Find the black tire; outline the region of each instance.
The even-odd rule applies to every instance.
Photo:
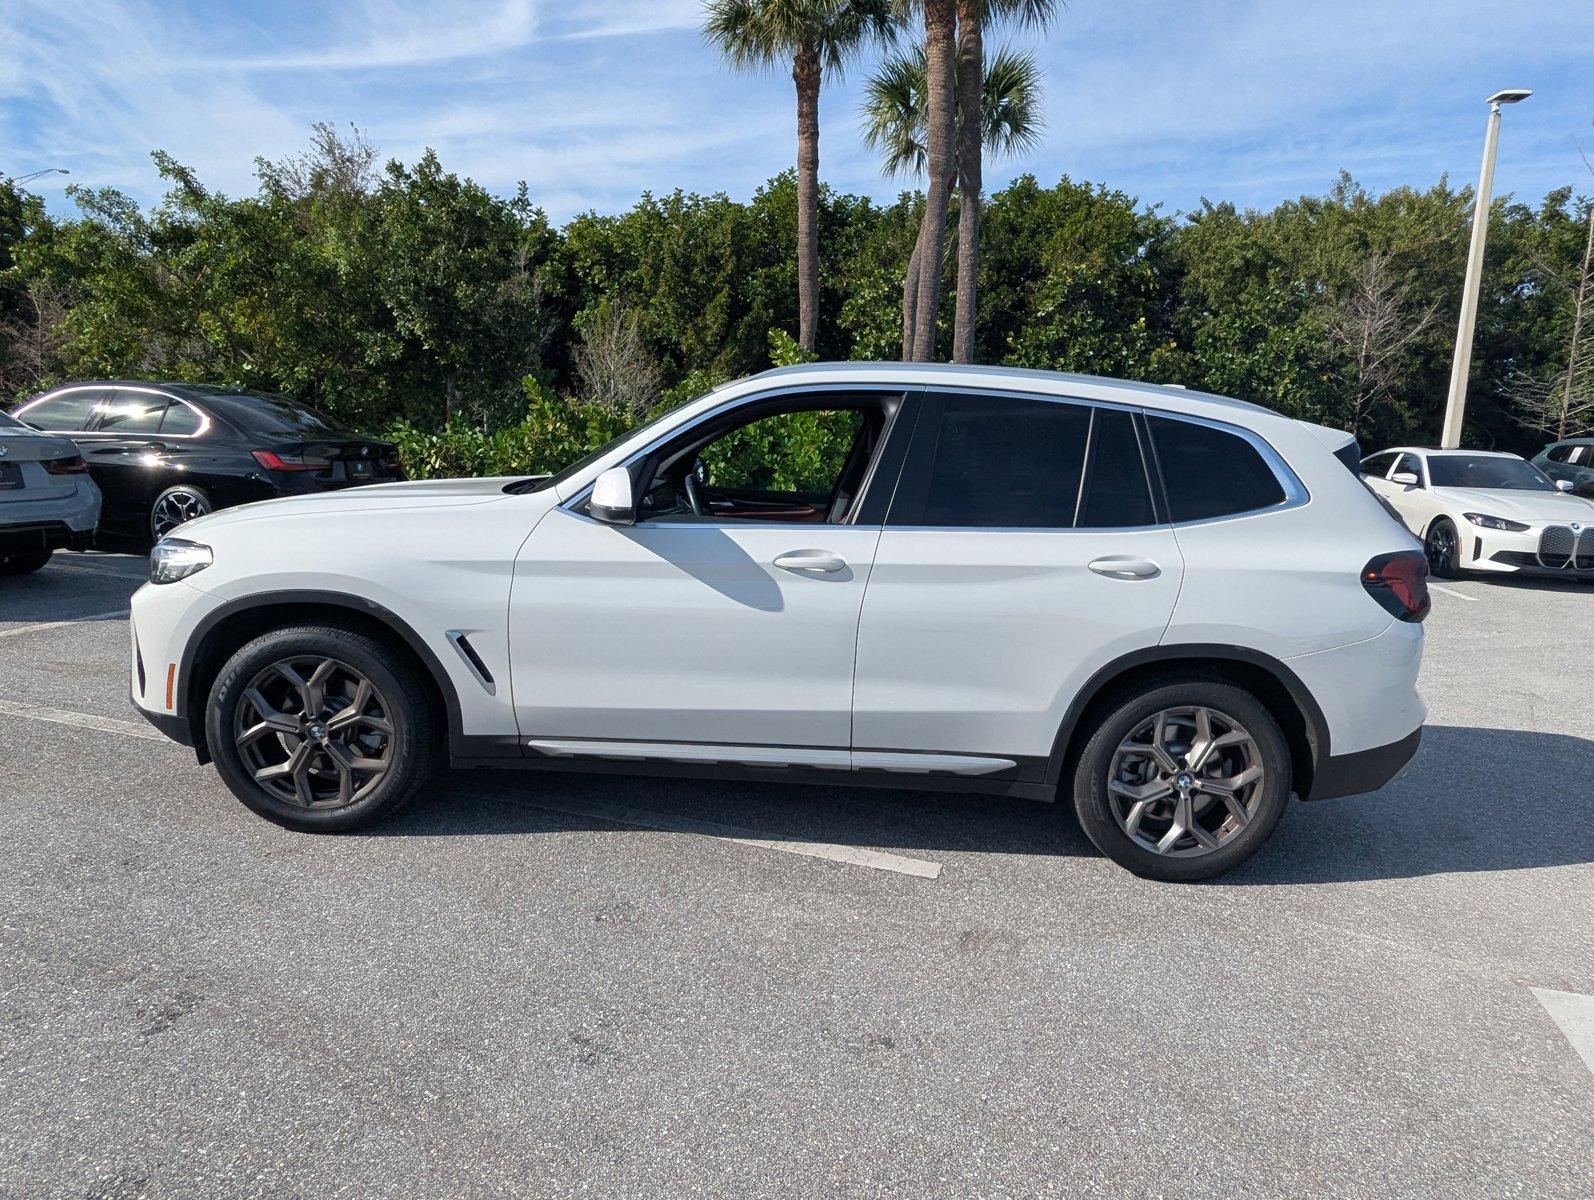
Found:
[[[53,550],[44,550],[7,554],[0,554],[0,577],[28,575],[42,569],[53,557]]]
[[[443,727],[430,682],[403,652],[361,632],[330,625],[309,625],[280,629],[258,637],[234,653],[212,685],[206,719],[207,745],[226,785],[249,809],[281,825],[304,832],[337,832],[370,826],[400,813],[432,778],[439,762]],[[291,761],[299,743],[309,741],[307,778],[313,798],[313,784],[338,775],[326,744],[352,735],[320,733],[319,740],[302,733],[297,738],[269,733],[258,739],[264,748],[244,749],[238,743],[240,724],[255,725],[260,714],[245,692],[281,664],[301,659],[332,661],[345,672],[345,682],[362,676],[372,687],[377,710],[390,727],[383,751],[384,771],[345,804],[334,799],[316,808],[288,802],[254,778],[259,759],[267,754]],[[291,705],[283,704],[279,716],[324,726],[324,719],[287,712]],[[333,708],[349,699],[347,689],[325,705]],[[366,753],[345,740],[343,752]],[[256,758],[253,765],[245,760],[246,753]]]
[[[1256,853],[1280,821],[1291,790],[1291,759],[1287,741],[1269,710],[1250,692],[1221,680],[1185,679],[1150,683],[1112,698],[1079,753],[1073,779],[1075,811],[1085,834],[1104,855],[1141,877],[1169,882],[1188,882],[1212,878],[1235,867]],[[1124,741],[1159,713],[1201,707],[1250,736],[1244,752],[1253,755],[1263,774],[1249,794],[1252,807],[1247,823],[1228,832],[1214,850],[1191,850],[1192,857],[1176,857],[1146,848],[1129,835],[1114,812],[1110,786],[1116,758]],[[1205,820],[1228,819],[1219,809]],[[1210,805],[1214,800],[1198,795],[1197,802]]]
[[[188,513],[186,519],[191,520],[215,511],[214,505],[206,491],[191,485],[180,485],[165,489],[152,504],[146,524],[151,543],[180,526],[167,524],[177,508]]]
[[[1438,518],[1431,525],[1424,540],[1424,549],[1429,565],[1429,571],[1432,576],[1443,579],[1457,579],[1461,573],[1458,564],[1460,541],[1455,525],[1446,518]]]

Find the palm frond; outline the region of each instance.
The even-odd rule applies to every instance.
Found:
[[[982,138],[988,154],[994,157],[1013,157],[1029,153],[1038,147],[1045,126],[1042,114],[1043,72],[1033,52],[1014,51],[1004,47],[988,58],[984,68],[982,96]]]

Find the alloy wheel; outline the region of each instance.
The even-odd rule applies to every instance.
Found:
[[[153,508],[151,520],[152,531],[157,541],[184,523],[209,513],[210,509],[204,498],[195,493],[184,490],[174,490],[160,497]]]
[[[1431,572],[1438,575],[1443,575],[1449,571],[1454,560],[1456,549],[1456,534],[1453,528],[1444,522],[1440,522],[1431,529],[1426,540],[1426,551]]]
[[[333,658],[311,655],[279,660],[260,671],[243,692],[234,714],[233,737],[241,761],[255,782],[279,802],[305,809],[345,808],[361,800],[382,782],[393,763],[393,725],[388,704],[369,679],[347,664]]]
[[[1121,830],[1140,848],[1169,857],[1194,857],[1214,852],[1242,833],[1256,815],[1263,796],[1265,773],[1257,741],[1238,721],[1209,706],[1183,706],[1162,710],[1136,725],[1120,743],[1111,761],[1108,787],[1110,807]]]

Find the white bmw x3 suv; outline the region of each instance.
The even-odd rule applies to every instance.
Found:
[[[1160,386],[1007,369],[884,364],[814,364],[746,378],[660,416],[552,477],[404,483],[247,505],[191,521],[158,545],[132,608],[132,701],[160,730],[197,750],[250,809],[297,830],[347,830],[391,814],[416,795],[444,754],[456,765],[677,773],[962,789],[1072,803],[1089,838],[1109,856],[1142,875],[1179,881],[1214,876],[1252,855],[1275,827],[1291,794],[1314,799],[1374,790],[1402,771],[1416,750],[1425,711],[1416,689],[1428,600],[1422,551],[1358,480],[1350,437],[1233,400]]]

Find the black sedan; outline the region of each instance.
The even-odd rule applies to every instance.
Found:
[[[34,396],[13,410],[13,416],[31,427],[71,438],[79,447],[105,499],[100,534],[145,542],[160,538],[181,523],[214,510],[253,501],[401,479],[395,446],[353,434],[312,408],[280,395],[203,385],[120,381],[93,381],[65,385]]]

